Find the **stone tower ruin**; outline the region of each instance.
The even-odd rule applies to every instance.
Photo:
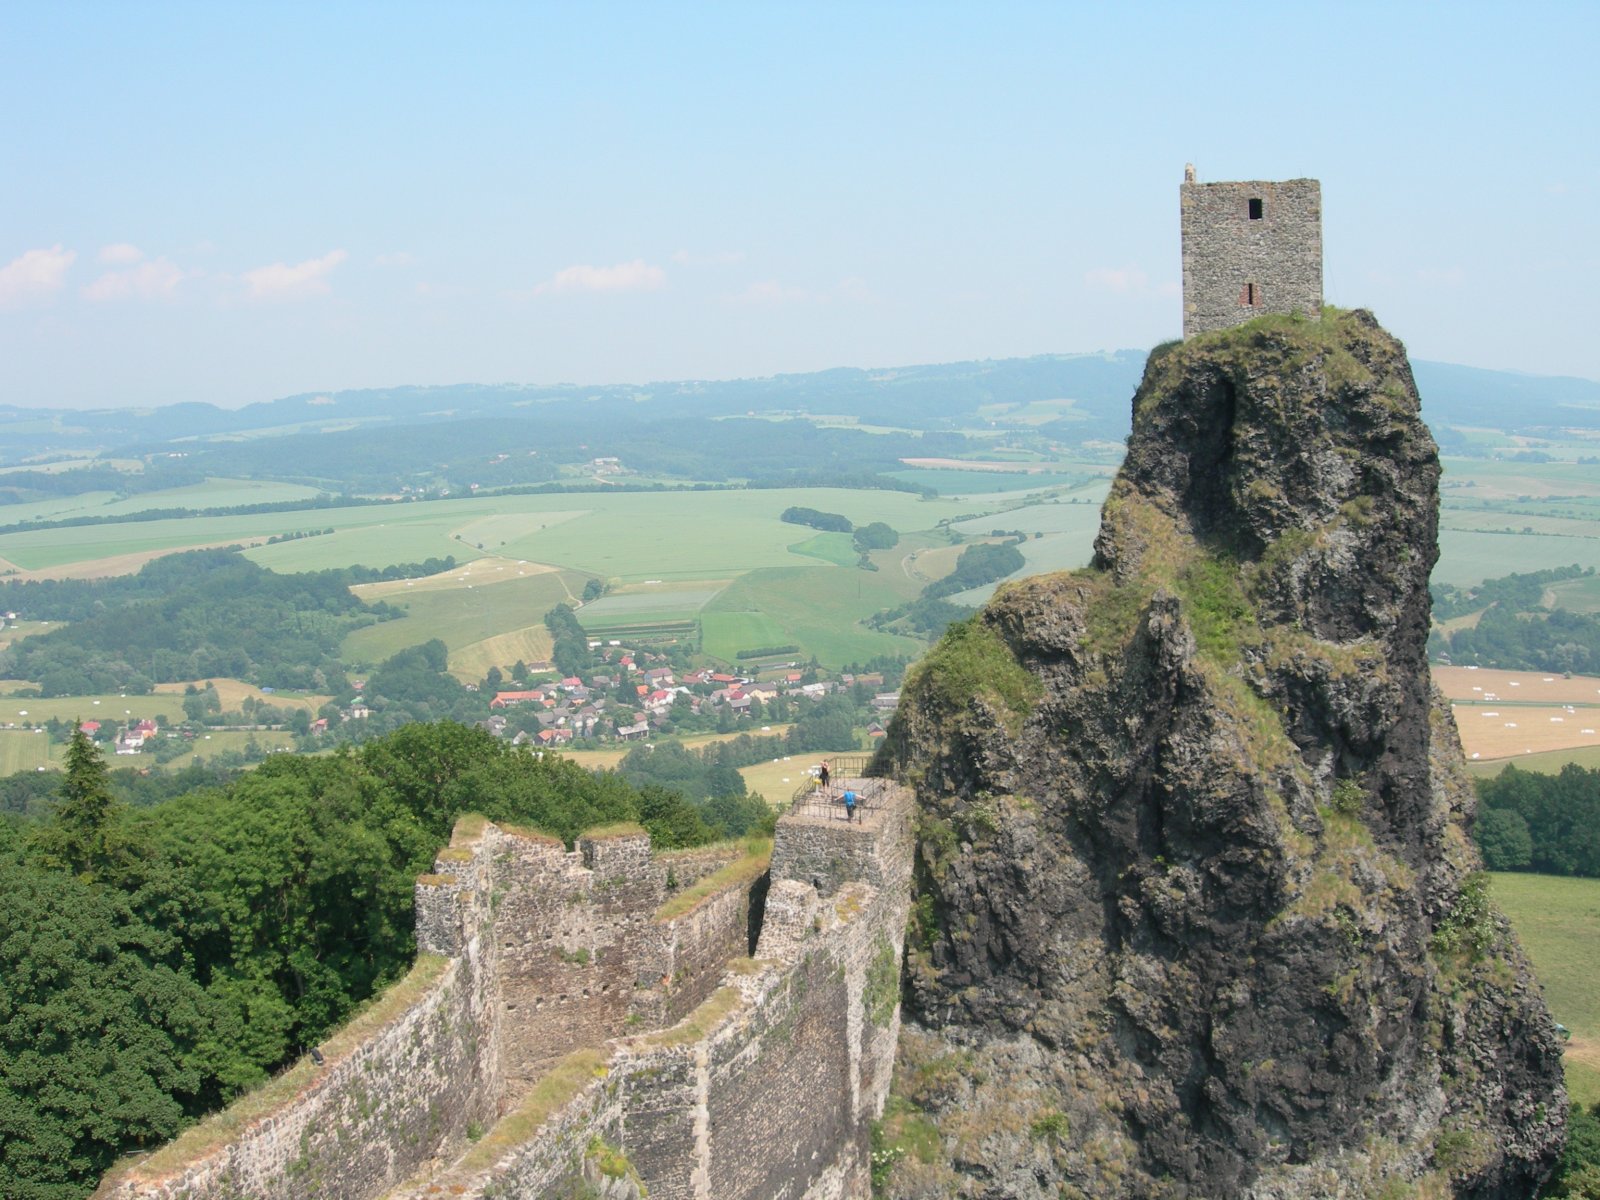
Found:
[[[1320,318],[1322,302],[1322,259],[1320,182],[1313,179],[1199,183],[1190,164],[1180,189],[1183,274],[1183,337],[1235,326],[1260,315],[1300,313],[1313,319]]]

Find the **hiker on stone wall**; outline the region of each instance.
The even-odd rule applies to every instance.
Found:
[[[830,771],[828,763],[824,760],[821,764],[819,769],[818,776],[821,788],[825,790],[829,787]]]
[[[853,789],[848,789],[844,792],[842,801],[845,809],[846,817],[847,821],[853,821],[853,816],[857,802],[857,794]]]

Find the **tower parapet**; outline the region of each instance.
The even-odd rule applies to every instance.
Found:
[[[1319,320],[1322,306],[1322,252],[1320,182],[1312,179],[1199,183],[1190,164],[1180,189],[1183,287],[1183,337],[1236,326],[1261,315],[1298,313]]]

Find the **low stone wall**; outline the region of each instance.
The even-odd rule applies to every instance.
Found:
[[[220,1138],[216,1121],[236,1119],[258,1103],[247,1096],[234,1111],[197,1128],[172,1145],[109,1173],[95,1194],[96,1200],[194,1200],[248,1197],[252,1200],[362,1200],[401,1180],[442,1147],[463,1143],[468,1124],[492,1121],[497,1084],[494,1060],[493,1016],[480,984],[475,953],[448,961],[411,1004],[346,1048],[330,1040],[321,1067],[306,1059],[268,1087],[285,1095]],[[417,970],[434,969],[426,960]]]

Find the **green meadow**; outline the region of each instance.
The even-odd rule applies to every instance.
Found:
[[[691,583],[664,583],[657,585],[635,585],[584,604],[576,613],[584,630],[595,636],[603,636],[607,630],[655,624],[691,621],[721,590],[720,582],[696,581]]]
[[[825,532],[803,541],[792,544],[788,548],[793,554],[820,559],[838,566],[850,567],[856,565],[858,553],[853,544],[852,535],[844,532]]]
[[[1600,1103],[1600,987],[1596,986],[1596,947],[1600,945],[1600,880],[1496,872],[1492,877],[1495,902],[1510,919],[1533,964],[1553,1016],[1572,1032],[1565,1056],[1568,1086],[1574,1102],[1588,1104]]]
[[[543,624],[544,613],[582,589],[583,578],[564,572],[547,571],[495,582],[473,583],[470,576],[457,587],[406,586],[400,582],[360,588],[357,594],[406,610],[406,617],[355,630],[344,639],[340,656],[349,664],[373,665],[404,649],[436,637],[451,651],[451,667],[458,666],[457,658],[477,643],[518,630],[533,629],[536,644],[546,648],[546,652],[531,657],[546,658],[549,639]],[[507,666],[526,654],[515,654],[503,664],[484,664]]]
[[[800,658],[816,657],[825,664],[838,665],[879,655],[917,655],[923,646],[912,639],[864,628],[857,623],[861,617],[902,602],[916,593],[921,585],[908,579],[896,565],[873,572],[817,566],[771,568],[749,572],[736,580],[707,606],[703,618],[718,639],[718,656],[730,659],[735,640],[751,639],[737,649],[753,649],[772,644],[798,644]],[[741,616],[741,622],[721,622],[721,613]],[[898,562],[898,549],[873,555],[893,556]],[[769,636],[773,628],[783,630],[782,638]],[[754,617],[763,618],[771,624],[762,625]]]
[[[932,528],[942,519],[971,513],[970,501],[924,500],[911,494],[868,489],[777,489],[748,491],[624,492],[580,495],[488,496],[387,505],[79,526],[0,535],[0,557],[25,570],[52,568],[139,553],[262,539],[287,532],[332,528],[333,534],[252,548],[249,557],[278,572],[312,570],[356,564],[378,567],[453,554],[460,561],[489,553],[570,568],[618,581],[727,578],[744,570],[795,562],[796,527],[777,519],[786,508],[798,504],[843,513],[858,525],[881,519],[899,531]]]
[[[30,729],[0,729],[0,776],[52,768],[64,763],[65,745],[55,745],[47,733]]]
[[[1507,765],[1514,765],[1520,770],[1535,771],[1547,774],[1558,774],[1566,764],[1571,763],[1590,769],[1600,769],[1600,746],[1591,746],[1548,751],[1523,755],[1508,759],[1499,759],[1483,762],[1468,762],[1467,771],[1474,776],[1483,777],[1497,776]]]
[[[122,722],[164,715],[175,723],[184,720],[181,694],[166,692],[142,696],[105,694],[45,699],[6,695],[0,696],[0,725],[31,725],[48,721],[53,718],[69,722],[75,720],[111,720]]]

